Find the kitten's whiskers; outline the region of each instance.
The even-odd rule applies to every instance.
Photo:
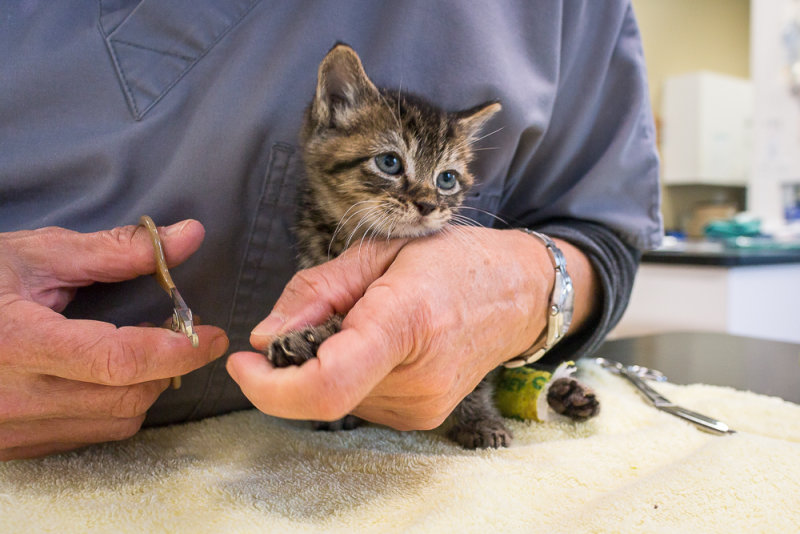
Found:
[[[465,209],[470,209],[489,216],[502,224],[507,227],[511,227],[510,223],[502,218],[488,211],[483,209],[465,205],[458,206],[458,210]],[[457,214],[462,220],[466,220],[471,221],[475,224],[482,225],[475,220],[465,215],[461,214]]]
[[[470,139],[470,145],[480,141],[487,138],[492,135],[501,131],[505,128],[503,127],[499,127],[499,128],[480,137]]]
[[[498,133],[504,129],[504,127],[501,127],[478,138],[472,137],[468,138],[456,145],[455,144],[455,148],[459,150],[470,148],[472,152],[483,150],[497,148],[472,148],[472,146],[480,141],[489,137],[494,134]]]
[[[350,248],[353,239],[363,225],[370,222],[370,220],[374,221],[375,219],[370,216],[374,213],[378,213],[378,220],[380,220],[382,212],[382,208],[388,204],[384,201],[380,201],[379,206],[372,206],[358,211],[361,212],[366,212],[360,219],[358,223],[349,235],[345,245],[345,249]]]
[[[369,248],[374,240],[378,235],[381,228],[390,216],[388,213],[384,212],[377,220],[373,222],[367,230],[363,234],[359,244],[359,258],[361,254],[361,250],[365,240],[366,240],[368,248]]]
[[[337,235],[351,219],[360,213],[374,208],[377,206],[371,206],[363,207],[348,216],[351,211],[358,206],[364,204],[381,204],[382,201],[374,199],[372,200],[365,200],[357,202],[347,209],[338,222],[329,242],[327,253],[328,259],[331,259],[331,249]]]
[[[442,234],[450,235],[462,243],[463,250],[469,250],[474,244],[474,240],[471,239],[465,225],[448,224],[441,229]]]

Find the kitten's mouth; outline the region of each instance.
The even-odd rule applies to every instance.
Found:
[[[399,217],[392,226],[391,237],[404,237],[409,238],[420,237],[432,234],[442,229],[446,225],[450,218],[448,214],[438,210],[424,215],[415,210],[407,212],[404,216]]]

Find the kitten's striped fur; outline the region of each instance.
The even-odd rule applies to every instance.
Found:
[[[484,123],[500,110],[500,103],[488,102],[464,111],[446,112],[413,95],[376,88],[365,73],[358,55],[347,45],[339,44],[332,49],[320,64],[316,94],[306,112],[302,135],[306,181],[301,191],[296,229],[299,247],[299,266],[308,268],[329,260],[363,239],[424,236],[439,231],[449,223],[474,181],[468,167],[472,157],[472,145]],[[485,379],[456,409],[450,437],[467,448],[507,446],[512,438],[494,404],[491,383]],[[342,316],[336,315],[323,325],[291,333],[276,340],[267,353],[275,366],[298,365],[313,357],[322,341],[340,329]],[[350,416],[340,421],[320,424],[322,429],[352,428],[357,420]]]
[[[377,89],[367,77],[355,52],[345,45],[336,45],[320,65],[317,93],[306,114],[302,135],[307,183],[302,191],[297,231],[300,247],[300,264],[302,268],[313,266],[336,256],[349,246],[365,237],[417,237],[438,231],[447,224],[474,182],[467,166],[472,158],[471,145],[482,125],[501,108],[497,102],[490,102],[462,112],[447,113],[410,94]],[[395,154],[402,163],[403,171],[394,177],[380,171],[374,159],[384,154]],[[437,175],[447,171],[456,172],[458,184],[453,190],[445,191],[436,188]]]

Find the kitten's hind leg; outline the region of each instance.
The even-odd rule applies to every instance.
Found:
[[[448,437],[467,449],[508,447],[511,443],[513,435],[505,426],[502,417],[494,403],[494,384],[491,378],[487,377],[466,397],[457,406],[452,415],[455,420],[453,427],[448,431]]]
[[[578,380],[568,377],[556,379],[549,387],[547,398],[549,406],[558,413],[579,421],[588,419],[598,414],[600,409],[600,405],[593,390]]]
[[[324,324],[290,332],[275,339],[266,351],[266,356],[275,367],[285,367],[293,365],[299,365],[312,358],[316,357],[317,350],[323,341],[340,330],[343,316],[336,314],[329,319]]]

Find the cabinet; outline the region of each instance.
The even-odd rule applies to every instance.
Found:
[[[746,185],[751,172],[752,128],[754,103],[752,81],[745,79],[709,72],[697,72],[669,78],[665,81],[661,112],[662,122],[663,183],[667,185],[682,184]]]
[[[800,263],[789,263],[729,266],[692,264],[643,263],[637,276],[628,309],[610,337],[624,337],[682,330],[726,333],[772,340],[800,343]]]

